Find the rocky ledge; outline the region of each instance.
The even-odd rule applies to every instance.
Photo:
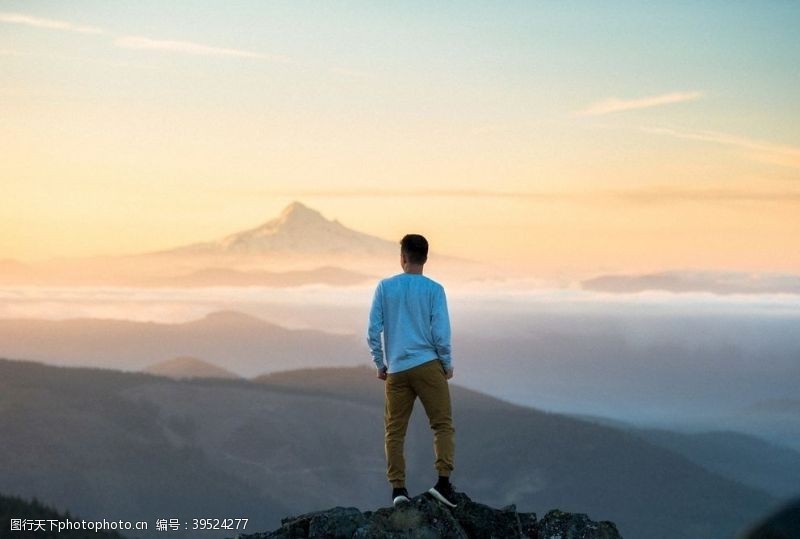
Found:
[[[557,510],[550,511],[541,519],[537,519],[535,513],[519,513],[514,505],[496,509],[474,502],[466,494],[458,493],[457,508],[448,508],[425,493],[412,498],[410,502],[395,508],[389,507],[363,512],[354,507],[338,507],[282,519],[282,526],[275,531],[243,535],[237,535],[232,539],[336,539],[369,538],[383,539],[420,538],[439,538],[456,539],[475,538],[590,539],[622,539],[614,523],[607,521],[594,522],[583,513],[568,513]]]

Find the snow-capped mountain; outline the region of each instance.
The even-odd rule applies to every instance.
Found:
[[[299,202],[294,202],[283,210],[279,216],[254,228],[231,234],[215,241],[197,243],[157,252],[160,254],[193,254],[267,255],[277,253],[289,253],[297,255],[328,255],[335,254],[380,256],[397,253],[399,248],[397,243],[347,228],[336,220],[326,219],[323,215]]]
[[[400,271],[399,258],[400,251],[399,240],[391,241],[351,229],[298,202],[292,202],[276,217],[250,229],[232,233],[215,240],[193,243],[157,251],[126,255],[55,259],[32,265],[23,272],[15,271],[8,261],[0,267],[0,284],[115,285],[150,287],[244,286],[296,286],[308,284],[348,285],[371,281],[378,276]],[[447,256],[434,249],[427,265],[437,274],[447,273],[462,279],[485,275],[487,270],[477,263]]]

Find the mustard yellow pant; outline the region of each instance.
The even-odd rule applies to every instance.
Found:
[[[387,478],[393,487],[405,487],[405,477],[404,442],[408,424],[416,398],[420,398],[434,435],[435,468],[440,476],[449,476],[454,464],[454,434],[449,387],[444,368],[438,358],[427,362],[407,370],[388,374],[385,383],[385,451],[387,462]]]

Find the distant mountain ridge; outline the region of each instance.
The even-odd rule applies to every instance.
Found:
[[[165,358],[189,356],[201,358],[240,376],[248,377],[291,368],[327,365],[353,365],[369,359],[361,336],[341,335],[306,329],[287,329],[250,314],[232,310],[223,310],[209,313],[197,319],[179,323],[163,323],[113,319],[79,318],[60,320],[0,319],[0,349],[5,356],[37,360],[57,365],[104,367],[137,371]]]
[[[382,446],[383,386],[370,367],[298,370],[258,381],[213,379],[173,380],[165,377],[103,369],[60,368],[29,362],[0,360],[0,492],[25,496],[36,495],[59,508],[67,507],[89,518],[113,514],[115,518],[146,519],[169,512],[178,517],[210,513],[252,518],[249,530],[274,530],[282,516],[346,503],[367,509],[390,505]],[[498,508],[516,502],[524,511],[544,511],[556,507],[614,521],[623,536],[656,539],[729,539],[737,529],[765,513],[775,499],[712,473],[675,454],[622,431],[507,403],[453,384],[452,395],[460,443],[457,487],[474,499]],[[429,486],[436,473],[432,465],[430,428],[418,406],[411,419],[406,446],[407,484],[412,495]],[[221,536],[208,531],[204,536],[215,539]]]
[[[582,289],[614,293],[632,293],[653,290],[667,291],[676,293],[697,292],[707,292],[721,295],[736,294],[800,294],[800,275],[768,272],[714,271],[694,270],[674,270],[643,274],[616,274],[600,275],[580,282]]]
[[[283,287],[300,286],[310,284],[325,284],[335,286],[346,286],[358,284],[374,280],[375,276],[332,266],[326,266],[304,270],[276,271],[266,271],[260,270],[244,271],[220,267],[210,267],[192,271],[184,274],[165,277],[147,278],[140,279],[136,284],[143,286],[160,287],[180,287],[229,286],[256,286]]]
[[[143,372],[176,378],[225,378],[229,379],[236,378],[240,378],[240,376],[226,369],[220,367],[210,362],[199,359],[195,357],[181,356],[158,362],[149,365],[142,369]]]

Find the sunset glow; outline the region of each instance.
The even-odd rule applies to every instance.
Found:
[[[211,3],[165,5],[161,2],[113,3],[96,2],[40,3],[10,1],[0,4],[0,185],[0,257],[22,261],[150,251],[215,238],[265,222],[295,199],[356,230],[395,241],[409,230],[427,234],[436,250],[457,256],[494,260],[534,276],[553,277],[690,268],[713,270],[800,272],[800,109],[797,101],[800,7],[795,3],[636,4],[607,11],[603,4],[532,3],[440,5],[425,3],[376,4],[238,3],[234,9]]]

